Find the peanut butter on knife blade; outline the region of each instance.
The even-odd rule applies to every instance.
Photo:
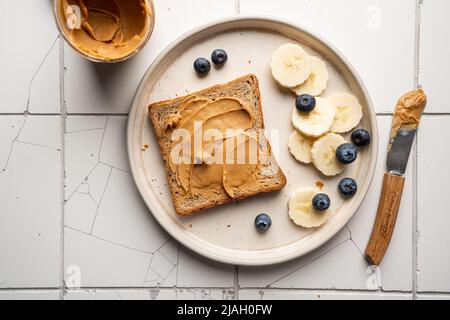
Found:
[[[395,137],[399,129],[402,128],[417,129],[420,122],[421,117],[424,110],[427,102],[427,98],[423,90],[420,88],[415,90],[414,90],[407,93],[400,98],[397,103],[396,109],[394,113],[391,135],[391,139]]]

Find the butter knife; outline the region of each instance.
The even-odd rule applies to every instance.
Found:
[[[427,97],[422,89],[416,89],[405,94],[399,99],[394,113],[387,157],[387,171],[384,175],[380,200],[377,215],[371,236],[365,252],[366,259],[373,265],[379,265],[384,257],[392,237],[401,201],[405,180],[404,176],[407,166],[410,153],[413,143],[420,121],[423,112],[427,102]]]

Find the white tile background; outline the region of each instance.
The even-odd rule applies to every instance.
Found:
[[[443,40],[450,30],[450,22],[446,14],[450,9],[450,2],[443,0],[244,0],[207,1],[156,0],[156,28],[149,45],[134,60],[114,66],[94,65],[81,59],[58,37],[52,16],[50,2],[29,0],[14,2],[0,0],[0,37],[9,43],[0,50],[0,223],[0,299],[327,299],[450,299],[450,205],[445,200],[450,190],[449,175],[450,108],[446,103],[450,98],[446,85],[450,69],[450,46]],[[367,290],[368,272],[362,253],[368,240],[377,207],[385,156],[381,151],[374,181],[365,203],[346,228],[325,246],[303,258],[277,266],[262,268],[239,268],[211,262],[182,248],[156,224],[137,193],[129,171],[125,147],[125,126],[130,103],[137,84],[149,64],[166,45],[188,29],[221,18],[236,15],[259,15],[279,17],[313,30],[326,38],[349,58],[366,83],[377,110],[381,137],[380,150],[386,145],[392,110],[397,96],[418,84],[423,85],[431,98],[408,169],[406,187],[394,237],[381,269],[381,287],[374,291]],[[81,270],[81,290],[71,290],[73,274]],[[19,16],[30,22],[27,26],[17,22]],[[15,26],[14,34],[3,26]]]

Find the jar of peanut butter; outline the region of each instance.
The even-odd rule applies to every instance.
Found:
[[[154,28],[154,8],[152,0],[54,0],[54,11],[60,32],[69,44],[80,54],[91,61],[105,63],[112,63],[124,61],[136,55],[145,45],[148,41]]]

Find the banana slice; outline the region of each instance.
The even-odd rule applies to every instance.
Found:
[[[320,212],[315,210],[312,205],[312,200],[320,191],[314,188],[300,188],[294,191],[289,202],[289,215],[295,224],[301,226],[305,228],[314,228],[319,227],[325,223],[328,219],[331,214],[331,210]]]
[[[288,146],[291,154],[293,155],[296,160],[305,164],[309,164],[312,162],[311,155],[311,150],[314,140],[310,138],[306,137],[295,130],[289,138]]]
[[[279,47],[273,54],[271,59],[270,66],[273,77],[281,86],[289,88],[298,86],[304,83],[309,77],[311,73],[310,57],[300,45],[288,43]]]
[[[325,63],[320,59],[316,57],[310,57],[311,74],[307,80],[302,85],[292,88],[292,91],[297,95],[307,94],[317,96],[323,93],[327,86],[329,79],[329,74]]]
[[[342,133],[349,132],[359,124],[363,116],[362,107],[356,97],[350,94],[346,93],[341,93],[333,95],[329,99],[330,101],[336,109],[336,113],[331,131],[337,133]]]
[[[326,99],[317,97],[316,100],[316,105],[313,111],[308,113],[304,112],[298,112],[295,107],[292,116],[292,121],[293,125],[300,133],[309,137],[317,138],[328,132],[329,132],[334,120],[336,111],[333,105]]]
[[[339,162],[336,157],[336,150],[338,147],[346,142],[344,138],[338,134],[333,133],[329,133],[316,141],[313,145],[311,152],[311,156],[314,166],[326,176],[335,176],[343,172],[345,168],[345,166]]]

